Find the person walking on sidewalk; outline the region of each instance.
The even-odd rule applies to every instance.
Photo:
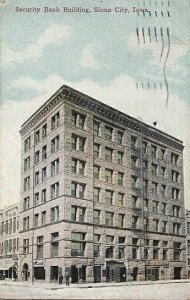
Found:
[[[70,282],[70,276],[68,272],[66,272],[65,276],[66,282],[66,286],[69,286]]]
[[[63,282],[63,275],[61,273],[59,276],[59,284],[62,284]]]

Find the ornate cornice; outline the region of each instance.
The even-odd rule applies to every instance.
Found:
[[[20,132],[22,136],[23,135],[38,122],[43,117],[49,113],[57,104],[65,99],[68,101],[73,103],[99,115],[104,118],[108,119],[126,128],[129,128],[143,134],[144,136],[156,139],[158,141],[176,149],[182,151],[184,147],[181,141],[157,129],[152,127],[109,106],[80,92],[73,89],[67,86],[62,86],[57,93],[56,93],[35,113],[28,121],[24,123]]]

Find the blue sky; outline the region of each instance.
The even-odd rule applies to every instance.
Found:
[[[190,180],[190,138],[188,132],[189,127],[190,103],[189,97],[190,91],[189,83],[190,77],[189,69],[190,65],[190,30],[189,26],[190,14],[190,1],[182,0],[179,5],[179,0],[170,0],[170,8],[167,1],[129,0],[117,1],[79,0],[29,1],[19,0],[9,1],[1,6],[2,22],[1,26],[2,52],[2,67],[1,116],[3,125],[1,131],[2,137],[6,137],[6,142],[0,151],[9,158],[2,160],[3,179],[1,179],[2,191],[2,203],[19,200],[19,178],[15,182],[20,166],[20,144],[18,132],[23,121],[39,107],[57,89],[63,84],[67,84],[131,115],[141,119],[150,124],[156,119],[158,123],[158,128],[183,140],[185,145],[185,178],[186,204],[190,209],[190,195],[187,185]],[[63,13],[63,7],[76,7],[89,8],[92,13]],[[40,13],[16,12],[16,6],[20,9],[27,8],[40,8]],[[111,8],[112,13],[93,13],[94,7]],[[165,62],[169,94],[168,104],[166,105],[167,95],[163,70]],[[150,10],[151,18],[148,12],[138,14],[132,12],[133,7]],[[51,8],[59,7],[60,12],[44,13],[44,6]],[[115,13],[115,7],[127,8],[129,13]],[[13,188],[9,189],[8,178],[14,180]],[[13,142],[15,146],[15,156],[10,152]],[[136,32],[138,26],[140,37],[140,45],[138,42]],[[143,42],[142,27],[144,28],[146,44]],[[167,35],[167,27],[169,28],[170,38],[169,44]],[[170,45],[168,60],[166,55]],[[154,29],[156,26],[157,42]],[[150,27],[150,38],[147,32]],[[154,17],[157,10],[158,17]],[[170,17],[166,17],[169,10]],[[160,16],[163,10],[164,17]],[[163,40],[161,34],[161,27],[163,34]],[[13,171],[12,167],[13,163],[15,167]]]

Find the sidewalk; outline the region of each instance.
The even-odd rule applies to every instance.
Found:
[[[180,280],[169,280],[149,281],[135,281],[129,282],[113,283],[104,282],[106,283],[83,283],[71,284],[69,287],[64,284],[66,283],[61,284],[61,285],[57,283],[34,282],[33,286],[31,282],[25,282],[5,281],[0,281],[0,285],[15,286],[41,288],[53,290],[69,288],[95,288],[100,287],[98,288],[105,287],[109,287],[128,286],[149,285],[161,284],[182,283],[190,283],[190,279],[182,279]]]

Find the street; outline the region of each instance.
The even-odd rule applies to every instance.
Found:
[[[61,286],[61,288],[58,286],[47,287],[43,287],[43,284],[34,286],[29,286],[13,284],[4,282],[0,284],[0,299],[67,299],[141,299],[162,300],[166,299],[179,300],[190,300],[190,281],[186,282],[181,282],[173,283],[138,284],[118,285],[114,286],[98,287],[76,287],[68,286],[70,287]]]

